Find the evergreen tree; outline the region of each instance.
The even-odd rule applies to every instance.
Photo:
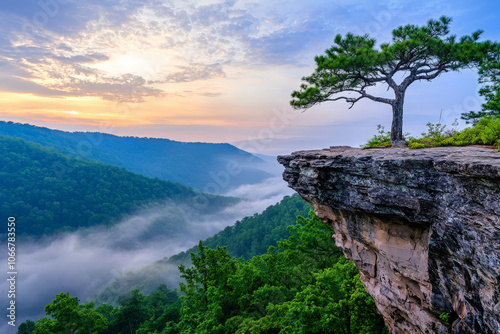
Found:
[[[225,333],[224,328],[225,321],[231,317],[238,308],[237,301],[234,297],[229,282],[230,277],[236,273],[237,265],[237,261],[228,254],[226,247],[217,247],[215,250],[206,248],[200,240],[198,248],[198,254],[191,253],[192,268],[186,268],[182,265],[178,267],[182,277],[187,283],[180,283],[180,291],[186,293],[181,298],[185,304],[181,310],[181,320],[178,326],[182,333]]]
[[[124,297],[119,300],[120,306],[114,309],[114,319],[110,326],[110,332],[118,334],[135,334],[137,330],[143,322],[150,318],[152,311],[145,306],[145,297],[137,289],[132,291],[130,297]]]
[[[322,223],[311,210],[309,219],[299,217],[296,225],[289,227],[291,237],[287,240],[279,243],[279,248],[270,246],[267,254],[256,256],[244,263],[230,257],[224,248],[208,249],[200,242],[197,254],[191,253],[193,266],[189,269],[181,265],[180,270],[186,283],[181,284],[181,291],[185,293],[179,326],[180,333],[218,333],[222,334],[243,333],[361,333],[365,334],[386,332],[382,318],[376,312],[374,301],[365,291],[359,279],[359,273],[352,263],[348,262],[334,245],[332,228]]]
[[[430,20],[426,26],[405,25],[393,30],[392,43],[381,44],[379,49],[375,48],[376,41],[367,35],[359,36],[348,33],[345,38],[338,34],[334,40],[335,44],[322,55],[315,58],[318,67],[313,74],[302,79],[305,83],[301,84],[301,90],[292,92],[291,106],[306,109],[322,102],[344,100],[352,105],[364,98],[391,105],[393,114],[391,133],[391,145],[403,145],[403,107],[407,88],[414,82],[424,80],[430,81],[445,72],[454,71],[478,65],[493,45],[489,42],[478,42],[482,31],[478,31],[469,36],[463,36],[457,41],[456,36],[449,34],[449,25],[452,19],[444,16],[437,20]],[[393,91],[393,98],[372,95],[367,89],[381,84],[387,85],[387,89]]]
[[[345,259],[334,243],[332,228],[319,220],[311,210],[309,218],[298,217],[295,225],[289,227],[290,237],[277,243],[278,247],[270,246],[266,254],[256,256],[245,262],[243,258],[237,259],[229,255],[225,247],[207,248],[200,240],[197,253],[191,253],[192,267],[179,266],[181,275],[185,282],[180,284],[180,291],[185,294],[179,298],[178,293],[162,285],[147,297],[135,290],[129,296],[120,298],[118,307],[104,304],[94,309],[94,303],[80,305],[78,298],[63,294],[58,295],[52,304],[47,305],[46,311],[50,318],[41,318],[35,325],[35,334],[81,333],[124,334],[220,334],[249,333],[272,334],[279,333],[376,334],[387,333],[382,318],[377,313],[374,300],[366,292],[359,278],[360,274],[353,264]]]

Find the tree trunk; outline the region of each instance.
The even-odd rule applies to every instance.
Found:
[[[406,142],[403,139],[403,112],[404,96],[405,92],[396,90],[396,97],[392,105],[393,113],[393,119],[391,129],[391,145],[396,147],[401,146],[406,146]]]

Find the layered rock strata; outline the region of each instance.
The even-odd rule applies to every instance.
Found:
[[[382,315],[391,333],[500,333],[500,154],[495,149],[474,147],[452,147],[415,150],[407,149],[376,149],[364,150],[347,147],[332,147],[324,150],[295,152],[290,155],[278,157],[278,161],[286,167],[282,177],[307,201],[312,204],[318,217],[334,227],[336,243],[360,270],[363,283],[370,294],[375,298],[378,310]],[[451,317],[448,322],[441,320],[440,315],[448,313]]]

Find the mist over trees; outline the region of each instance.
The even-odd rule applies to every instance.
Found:
[[[279,240],[287,239],[290,235],[288,226],[295,224],[297,216],[306,216],[312,207],[296,194],[292,196],[286,196],[278,203],[270,206],[261,213],[244,218],[203,241],[203,245],[214,250],[218,246],[227,246],[227,252],[233,257],[248,260],[255,256],[265,254],[270,245],[277,247]],[[177,286],[180,280],[179,273],[177,267],[182,264],[187,266],[191,265],[191,253],[195,253],[199,250],[195,246],[187,250],[150,264],[116,278],[92,298],[98,303],[116,304],[119,298],[133,290],[138,289],[144,294],[149,294],[159,285],[163,283],[170,287]]]

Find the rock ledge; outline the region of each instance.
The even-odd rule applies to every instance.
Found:
[[[285,166],[283,177],[305,200],[312,204],[319,218],[334,227],[336,243],[361,271],[362,280],[368,292],[375,298],[378,310],[382,314],[391,333],[500,333],[500,154],[493,149],[476,147],[451,147],[414,150],[408,149],[376,149],[364,150],[347,147],[331,147],[330,149],[294,152],[290,155],[278,157],[278,161]],[[452,324],[444,322],[438,316],[444,312],[450,313]]]

